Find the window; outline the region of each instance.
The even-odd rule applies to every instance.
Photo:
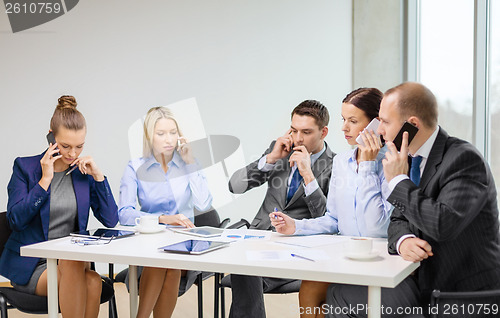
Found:
[[[439,109],[439,125],[450,134],[466,140],[472,142],[473,132],[473,84],[474,22],[474,1],[466,0],[421,0],[420,5],[420,82],[427,86],[436,96]]]
[[[497,1],[490,1],[490,44],[489,79],[489,102],[491,121],[490,144],[491,148],[490,155],[491,160],[490,165],[493,173],[497,188],[497,192],[500,192],[500,39],[500,3]]]

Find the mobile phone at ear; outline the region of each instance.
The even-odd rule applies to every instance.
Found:
[[[380,121],[376,118],[374,118],[365,128],[366,131],[373,131],[378,138],[380,136],[377,132]],[[356,142],[359,144],[363,146],[365,145],[361,135],[360,135],[356,138]]]
[[[393,141],[393,142],[399,152],[401,150],[403,133],[406,131],[407,133],[408,131],[408,144],[409,146],[411,142],[417,133],[418,132],[418,128],[412,124],[408,122],[405,121],[403,125],[397,135]]]
[[[56,143],[54,135],[52,131],[48,133],[46,137],[49,144],[49,147],[51,143],[52,145]],[[53,157],[60,155],[59,151],[58,153],[53,154]],[[57,146],[56,149],[58,149]]]

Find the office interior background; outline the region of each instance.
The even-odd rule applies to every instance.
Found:
[[[340,131],[341,123],[340,108],[343,97],[354,88],[374,86],[383,91],[406,80],[420,81],[436,94],[439,104],[439,123],[449,133],[472,142],[488,159],[498,185],[500,181],[500,91],[500,2],[493,0],[313,0],[233,1],[155,0],[145,1],[123,0],[85,0],[59,18],[29,30],[13,34],[5,11],[0,13],[0,120],[1,132],[0,209],[5,210],[7,205],[7,186],[15,157],[39,154],[45,150],[50,118],[60,94],[75,95],[89,128],[83,155],[92,155],[108,179],[118,202],[120,177],[129,159],[128,128],[152,106],[166,105],[192,97],[196,99],[206,135],[232,135],[239,139],[244,156],[242,166],[259,158],[271,141],[284,133],[289,127],[291,109],[305,99],[316,99],[328,106],[331,119],[326,140],[335,153],[349,149]],[[217,208],[221,218],[230,217],[233,222],[243,218],[252,220],[265,194],[265,186],[240,196],[233,196],[231,201]],[[93,219],[89,226],[98,225]]]

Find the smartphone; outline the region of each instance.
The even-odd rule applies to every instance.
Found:
[[[365,128],[365,130],[369,131],[373,131],[376,135],[378,137],[380,136],[377,132],[380,121],[376,118],[374,118]],[[361,135],[360,135],[356,138],[356,142],[360,145],[364,146],[365,145],[364,143]]]
[[[47,135],[46,137],[49,144],[49,147],[51,143],[52,145],[56,143],[54,135],[52,131],[50,131]],[[58,153],[53,154],[53,157],[60,155],[59,151]],[[57,146],[56,149],[58,149]]]
[[[408,131],[408,144],[409,146],[411,142],[417,133],[418,132],[418,128],[412,124],[408,122],[405,121],[402,127],[393,141],[398,151],[401,151],[403,133],[406,131],[407,133]]]

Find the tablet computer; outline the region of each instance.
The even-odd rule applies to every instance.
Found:
[[[184,234],[188,234],[196,236],[208,238],[209,237],[214,237],[219,236],[223,233],[224,229],[206,226],[200,226],[202,227],[188,228],[168,228],[173,231]]]
[[[110,238],[116,239],[131,236],[135,234],[135,231],[121,230],[113,229],[99,228],[95,229],[70,233],[71,236],[98,239],[112,239]]]
[[[172,253],[191,254],[197,255],[206,253],[229,245],[229,242],[223,242],[200,240],[195,239],[191,240],[187,240],[177,243],[158,248],[163,251]]]

